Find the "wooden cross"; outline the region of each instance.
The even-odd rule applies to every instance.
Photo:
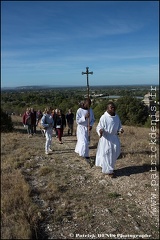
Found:
[[[93,72],[89,72],[89,67],[86,67],[86,72],[82,72],[82,75],[85,74],[87,75],[87,91],[88,101],[89,99],[89,81],[88,76],[89,74],[93,74]],[[88,119],[88,142],[90,142],[90,116]],[[88,111],[89,112],[90,112],[89,108]]]

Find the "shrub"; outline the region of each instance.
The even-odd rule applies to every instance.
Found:
[[[11,118],[11,116],[10,116],[1,109],[1,132],[9,132],[13,130],[13,124]]]

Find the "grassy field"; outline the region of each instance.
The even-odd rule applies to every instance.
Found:
[[[44,149],[45,139],[39,131],[32,138],[28,138],[26,130],[22,125],[20,117],[13,116],[13,120],[15,129],[13,133],[1,133],[1,239],[91,239],[95,238],[102,239],[159,239],[159,185],[158,163],[159,144],[151,144],[150,129],[124,126],[125,133],[120,136],[122,153],[116,164],[116,170],[117,178],[113,179],[102,173],[100,168],[93,165],[92,167],[74,152],[76,141],[76,136],[67,136],[67,129],[65,129],[63,140],[64,144],[60,145],[56,137],[53,135],[53,152],[49,155],[44,155]],[[97,124],[96,123],[91,133],[90,156],[95,159],[96,151],[98,140],[98,136],[95,130]]]

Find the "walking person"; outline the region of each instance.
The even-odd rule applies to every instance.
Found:
[[[36,114],[36,125],[38,125],[39,120],[42,118],[43,114],[41,110],[38,110]]]
[[[91,99],[89,98],[85,101],[87,101],[90,114],[90,115],[92,118],[92,126],[95,121],[94,113],[91,107]],[[88,142],[90,145],[90,138],[92,127],[90,126],[89,132],[90,130]]]
[[[85,157],[88,162],[89,156],[89,148],[88,133],[88,129],[90,132],[95,121],[94,115],[92,110],[90,108],[90,102],[88,99],[83,101],[80,104],[80,106],[76,113],[77,132],[77,143],[75,148],[75,152],[79,154],[79,156]],[[89,129],[88,126],[88,117],[90,120],[89,125]]]
[[[32,121],[31,126],[33,134],[36,134],[36,114],[37,114],[35,110],[33,109],[35,108],[31,108]]]
[[[33,135],[32,122],[33,124],[33,117],[31,113],[31,109],[29,108],[28,107],[22,117],[22,121],[24,126],[27,126],[27,129],[28,137],[32,137]]]
[[[114,170],[116,161],[120,154],[120,141],[118,135],[119,133],[123,133],[124,131],[121,125],[120,117],[116,114],[115,110],[115,106],[113,102],[108,102],[106,112],[102,115],[97,126],[96,130],[100,138],[99,137],[99,142],[97,148],[95,164],[96,166],[100,166],[102,168],[102,172],[108,175],[112,178],[116,177],[115,174]]]
[[[43,115],[42,111],[40,110],[38,110],[36,114],[36,125],[40,130],[42,134],[43,137],[45,137],[45,130],[42,128],[41,123],[41,119]]]
[[[54,108],[52,111],[52,117],[54,121],[55,124],[56,113],[56,110]],[[53,131],[53,135],[58,137],[58,133],[54,127]]]
[[[55,122],[55,119],[57,115],[57,113],[59,109],[57,107],[54,111],[54,116],[53,117]],[[58,132],[56,128],[55,129],[55,137],[58,138]]]
[[[43,115],[43,117],[41,119],[41,123],[42,125],[45,129],[45,135],[46,139],[45,146],[45,154],[49,155],[49,152],[52,152],[51,146],[52,142],[52,136],[53,132],[54,122],[52,115],[52,109],[51,107],[47,107],[44,112]]]
[[[66,119],[68,127],[68,135],[72,135],[71,136],[73,135],[73,131],[74,119],[74,112],[73,114],[71,107],[68,111],[68,113],[66,115]]]
[[[54,127],[56,130],[58,135],[59,143],[62,144],[63,144],[62,139],[64,129],[66,126],[66,120],[65,116],[62,112],[62,110],[57,109],[57,113],[55,119]]]

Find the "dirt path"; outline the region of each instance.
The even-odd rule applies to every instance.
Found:
[[[31,155],[31,158],[27,160],[25,167],[22,169],[26,179],[32,188],[32,199],[40,208],[39,214],[40,220],[37,233],[37,238],[42,239],[89,239],[93,238],[106,239],[142,239],[158,239],[159,232],[158,229],[158,212],[153,214],[151,203],[151,191],[149,166],[138,163],[139,159],[135,161],[127,155],[117,161],[117,178],[112,179],[101,173],[101,169],[95,166],[91,167],[84,159],[80,157],[74,152],[76,141],[76,136],[67,136],[65,132],[63,139],[64,144],[60,145],[55,137],[53,137],[53,152],[49,155],[44,155],[44,149],[45,139],[39,133],[28,141],[28,146],[35,149],[35,153]],[[97,138],[92,136],[90,147],[90,156],[95,159]],[[156,191],[156,201],[158,201],[158,195]]]

